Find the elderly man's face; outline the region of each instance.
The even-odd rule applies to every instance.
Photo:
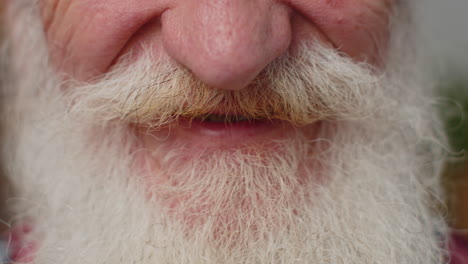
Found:
[[[140,135],[151,149],[158,145],[162,133],[168,134],[167,142],[172,139],[180,144],[193,145],[192,149],[197,152],[210,147],[217,148],[235,147],[248,141],[252,143],[282,139],[289,133],[308,125],[310,139],[314,140],[322,115],[335,115],[334,110],[326,113],[313,109],[290,110],[316,104],[317,98],[310,98],[309,102],[296,102],[292,99],[283,99],[287,95],[277,96],[267,89],[279,91],[284,88],[274,88],[276,81],[261,83],[268,71],[277,71],[278,67],[271,67],[272,63],[282,60],[287,54],[299,57],[303,46],[322,46],[339,50],[357,62],[366,62],[375,67],[384,62],[387,50],[389,34],[389,19],[394,4],[392,0],[322,1],[182,1],[133,1],[117,0],[109,1],[79,1],[43,0],[40,11],[49,53],[55,70],[65,74],[73,80],[84,81],[94,80],[122,65],[124,59],[126,63],[141,60],[143,56],[150,60],[189,71],[194,81],[188,85],[177,85],[181,93],[201,94],[201,90],[212,90],[207,99],[201,99],[199,95],[193,95],[185,101],[179,100],[164,108],[162,102],[157,102],[136,111],[138,122],[143,131]],[[176,126],[171,126],[171,132],[151,131],[147,129],[160,125],[152,119],[168,116],[172,120],[163,120],[164,124],[174,121],[174,113],[145,110],[152,107],[172,109],[183,117]],[[225,99],[233,90],[237,99]],[[203,85],[204,89],[194,87],[196,81]],[[293,79],[290,86],[299,86]],[[188,120],[191,125],[180,124]],[[214,95],[215,90],[223,96]],[[300,97],[295,91],[294,97]],[[170,88],[173,95],[175,89]],[[289,88],[291,94],[294,88]]]
[[[427,203],[428,194],[438,196],[438,150],[430,144],[438,129],[427,116],[432,106],[428,85],[420,67],[421,57],[412,51],[413,43],[407,37],[408,5],[398,0],[151,0],[41,0],[8,0],[7,7],[8,82],[4,84],[8,95],[5,125],[6,148],[12,154],[2,158],[18,198],[12,205],[16,221],[26,221],[34,229],[22,239],[35,245],[26,259],[41,263],[426,263],[439,263],[443,257],[438,234],[444,234],[444,225]]]

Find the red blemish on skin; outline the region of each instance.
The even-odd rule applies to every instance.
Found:
[[[332,8],[336,8],[340,6],[341,6],[341,5],[343,1],[341,0],[325,0],[325,1],[327,5],[328,6]]]
[[[2,239],[7,242],[7,248],[9,255],[10,260],[16,263],[30,263],[34,261],[34,256],[38,249],[38,244],[34,241],[28,241],[27,236],[34,230],[30,224],[21,224],[15,226],[1,236]]]
[[[336,19],[335,23],[339,25],[340,25],[344,23],[344,18],[341,16],[337,18]]]

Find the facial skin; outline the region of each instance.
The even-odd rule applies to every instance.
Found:
[[[14,191],[11,201],[12,221],[30,227],[22,240],[26,248],[34,249],[18,261],[37,263],[122,263],[382,263],[435,264],[443,262],[445,226],[440,215],[432,209],[430,201],[441,198],[439,176],[441,150],[432,142],[443,142],[438,123],[431,118],[433,100],[431,86],[421,67],[423,54],[413,50],[418,39],[410,39],[409,4],[389,0],[315,1],[234,0],[230,1],[56,0],[9,0],[6,12],[6,42],[4,87],[3,150],[1,160]]]
[[[312,38],[319,38],[325,45],[337,48],[357,60],[376,63],[382,60],[387,47],[389,19],[394,0],[365,0],[339,1],[305,0],[277,1],[268,0],[218,1],[181,1],[167,0],[149,1],[111,0],[106,2],[91,0],[77,1],[43,0],[41,11],[49,50],[54,60],[54,66],[80,80],[87,80],[108,71],[120,57],[132,51],[137,57],[143,46],[153,51],[153,55],[188,68],[203,82],[215,88],[236,90],[244,88],[270,63],[288,50],[296,50],[303,42]]]
[[[113,69],[122,57],[135,60],[143,56],[143,50],[150,51],[152,59],[186,68],[205,85],[218,90],[251,91],[253,87],[248,87],[268,65],[286,53],[296,53],[300,46],[317,38],[322,45],[336,48],[358,61],[368,62],[376,66],[385,59],[388,37],[389,18],[394,4],[392,0],[326,1],[274,1],[270,0],[216,1],[145,1],[114,0],[105,2],[92,0],[78,1],[41,0],[41,13],[48,49],[53,65],[57,71],[64,73],[74,80],[85,81],[97,78]],[[215,145],[228,145],[231,140],[236,144],[236,139],[242,141],[255,135],[273,139],[293,128],[275,129],[283,125],[278,125],[267,134],[262,131],[238,131],[231,133],[221,130],[211,129],[207,132],[194,129],[188,133],[180,132],[179,138],[189,144],[200,142],[204,146]],[[226,113],[237,114],[238,110],[217,109],[202,109],[198,114],[203,115],[209,112],[222,115]],[[145,140],[153,142],[154,134]]]

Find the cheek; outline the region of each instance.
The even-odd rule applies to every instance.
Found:
[[[386,51],[390,32],[389,25],[389,20],[392,13],[392,8],[394,4],[394,0],[290,0],[291,4],[322,32],[327,36],[334,46],[354,58],[360,61],[366,61],[375,64],[380,64]]]
[[[91,76],[105,72],[112,60],[126,44],[130,35],[148,21],[148,19],[162,11],[165,0],[157,0],[151,1],[141,0],[41,0],[41,14],[52,62],[55,67],[62,71],[72,75],[78,79],[86,79]]]

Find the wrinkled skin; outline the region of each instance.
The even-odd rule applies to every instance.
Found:
[[[42,15],[49,47],[55,67],[79,80],[88,80],[108,71],[117,60],[131,51],[136,57],[142,46],[150,47],[154,55],[189,68],[198,78],[210,86],[222,89],[241,89],[247,86],[267,64],[287,51],[294,51],[300,44],[309,39],[319,38],[326,44],[341,50],[357,60],[378,64],[382,63],[387,45],[389,20],[394,0],[218,0],[152,0],[79,0],[42,0]]]

